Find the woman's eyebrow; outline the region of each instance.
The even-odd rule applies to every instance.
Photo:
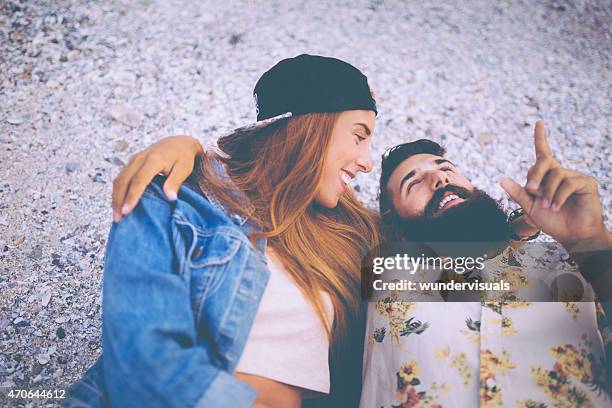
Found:
[[[356,123],[353,125],[358,126],[362,126],[364,129],[366,133],[366,135],[370,136],[371,135],[371,131],[367,125],[363,123]]]

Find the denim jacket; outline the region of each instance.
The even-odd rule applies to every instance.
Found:
[[[266,241],[261,239],[254,248],[247,236],[256,228],[252,222],[226,211],[218,200],[205,192],[207,198],[186,185],[180,188],[177,201],[169,201],[162,192],[163,179],[158,177],[147,189],[133,213],[111,229],[105,256],[103,293],[103,354],[81,379],[70,388],[66,406],[191,407],[250,407],[256,398],[256,390],[232,376],[244,347],[269,276],[264,253]]]

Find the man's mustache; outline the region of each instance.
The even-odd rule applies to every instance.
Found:
[[[449,184],[435,191],[432,197],[426,207],[425,206],[424,215],[426,218],[430,218],[434,217],[440,203],[444,197],[444,195],[448,192],[454,193],[459,197],[463,199],[468,199],[472,196],[472,192],[462,187],[455,185]]]
[[[446,186],[435,193],[427,207],[427,213],[419,216],[400,219],[390,228],[399,239],[415,242],[470,242],[493,243],[506,242],[511,233],[505,212],[500,207],[498,202],[483,191],[476,188],[472,191],[456,186]],[[436,210],[443,195],[450,192],[466,200],[440,213]]]

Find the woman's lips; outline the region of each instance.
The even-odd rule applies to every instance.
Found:
[[[348,189],[349,185],[354,178],[355,176],[354,174],[346,170],[340,168],[339,172],[339,176],[344,192],[348,191]]]

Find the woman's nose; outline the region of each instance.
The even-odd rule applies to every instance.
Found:
[[[371,154],[369,146],[366,150],[361,152],[357,159],[357,164],[359,167],[360,171],[367,173],[371,172],[373,166],[371,158]]]

